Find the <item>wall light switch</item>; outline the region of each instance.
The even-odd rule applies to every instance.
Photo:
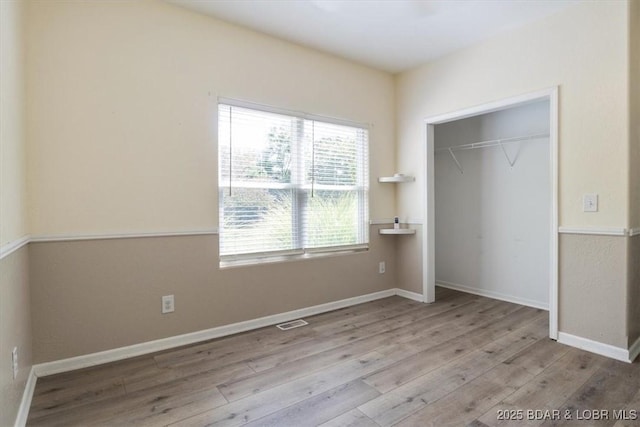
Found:
[[[598,210],[598,195],[596,194],[584,194],[583,199],[583,212],[597,212]]]

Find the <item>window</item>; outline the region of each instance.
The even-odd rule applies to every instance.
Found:
[[[250,104],[235,103],[219,103],[219,179],[220,249],[221,260],[297,255],[313,252],[363,249],[368,247],[368,129],[328,119],[321,119],[302,114],[292,114]]]

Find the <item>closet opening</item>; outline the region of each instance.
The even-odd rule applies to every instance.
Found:
[[[557,339],[558,252],[557,151],[557,88],[470,108],[426,119],[425,230],[423,234],[423,293],[426,303],[435,301],[435,285],[543,309],[549,310],[549,337]]]

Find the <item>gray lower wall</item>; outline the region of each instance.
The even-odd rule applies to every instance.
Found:
[[[413,236],[379,236],[375,226],[371,231],[371,249],[367,252],[220,270],[218,266],[217,236],[190,236],[38,243],[29,244],[29,269],[27,273],[27,250],[23,249],[2,260],[3,312],[14,318],[18,327],[2,325],[3,349],[10,333],[23,336],[24,348],[29,350],[30,330],[28,295],[23,295],[30,280],[34,351],[34,362],[39,363],[101,351],[196,331],[397,287],[422,293],[422,273],[421,226],[415,226],[419,232]],[[640,335],[640,298],[639,273],[640,238],[561,234],[560,239],[560,257],[559,331],[627,349]],[[160,296],[174,293],[176,300],[176,312],[165,315],[160,314]],[[387,272],[383,275],[378,274],[378,261],[387,261]],[[30,359],[28,351],[23,352],[26,361]],[[3,385],[6,377],[3,363]]]
[[[406,235],[397,236],[397,253],[398,287],[413,292],[423,294],[422,256],[423,257],[422,245],[423,237],[423,225],[409,225],[417,230],[415,235]]]
[[[572,234],[561,234],[559,241],[559,331],[621,348],[628,349],[627,326],[627,249],[628,238],[623,236],[607,236]]]
[[[628,287],[628,320],[629,340],[628,345],[630,346],[640,339],[640,234],[629,238]]]
[[[0,260],[0,406],[0,426],[8,426],[13,425],[19,408],[25,387],[32,365],[32,338],[28,264],[29,248],[25,246]],[[11,352],[14,347],[18,347],[19,369],[17,379],[13,379],[11,356]]]
[[[162,237],[35,243],[30,244],[30,271],[34,336],[34,361],[40,363],[116,348],[247,320],[379,291],[395,287],[395,236],[380,236],[372,226],[370,251],[328,256],[307,260],[218,269],[218,236],[201,236]],[[175,294],[175,313],[161,315],[161,295]],[[386,261],[386,274],[378,274],[378,261]]]

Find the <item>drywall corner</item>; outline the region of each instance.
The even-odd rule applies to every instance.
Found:
[[[2,354],[0,361],[0,426],[13,425],[20,411],[22,404],[24,392],[27,386],[32,366],[32,339],[28,266],[28,246],[23,246],[0,259],[0,347]],[[18,351],[18,369],[16,378],[13,377],[13,371],[11,353],[15,347]]]

